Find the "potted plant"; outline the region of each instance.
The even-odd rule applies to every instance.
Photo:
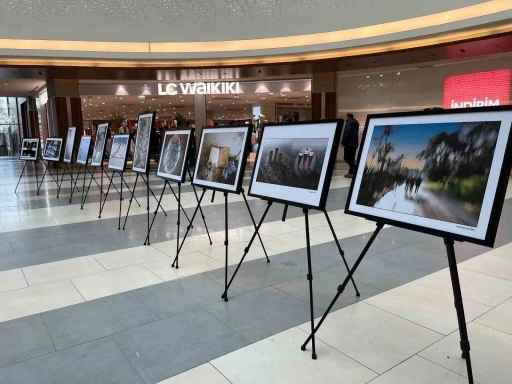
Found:
[[[184,126],[185,119],[182,113],[177,113],[174,117],[173,119],[176,124],[176,128],[183,128]]]
[[[113,123],[115,131],[117,132],[121,126],[122,123],[124,119],[124,116],[121,115],[116,113],[113,113],[111,119]]]

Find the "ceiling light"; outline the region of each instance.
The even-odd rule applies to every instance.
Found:
[[[401,73],[402,72],[398,72],[397,75],[400,75]]]
[[[367,74],[366,78],[370,78],[369,74],[368,76]]]
[[[383,74],[380,74],[380,77],[383,77]]]
[[[103,102],[102,104],[104,105],[106,103]]]

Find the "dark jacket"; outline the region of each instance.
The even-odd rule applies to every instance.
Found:
[[[346,123],[344,133],[343,131],[342,145],[348,147],[353,147],[357,148],[359,144],[359,122],[355,119],[349,119]]]

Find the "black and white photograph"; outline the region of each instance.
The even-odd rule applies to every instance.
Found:
[[[414,118],[389,117],[371,118],[362,152],[350,208],[361,212],[441,230],[449,230],[455,233],[484,238],[498,182],[505,149],[510,132],[512,111],[494,113],[445,113],[437,115],[421,115]]]
[[[218,128],[203,128],[198,154],[197,166],[195,170],[193,183],[199,186],[207,187],[219,190],[240,193],[241,183],[247,155],[247,142],[250,128],[247,126],[240,127]]]
[[[28,139],[23,139],[22,144],[20,159],[21,160],[30,160],[34,161],[37,160],[39,151],[39,147],[40,139],[38,138],[26,138]]]
[[[83,165],[87,165],[89,154],[91,142],[91,136],[82,136],[81,139],[78,153],[77,158],[77,163]]]
[[[93,167],[102,166],[103,160],[109,127],[109,122],[104,124],[100,124],[97,129],[95,142],[91,163]]]
[[[50,161],[59,162],[61,157],[61,151],[63,142],[63,138],[46,138],[45,145],[43,155],[43,160]]]
[[[161,151],[157,173],[157,176],[163,178],[178,182],[184,182],[186,166],[190,144],[190,140],[193,139],[193,130],[176,130],[166,132],[164,138]]]
[[[74,149],[74,145],[76,132],[76,127],[69,127],[67,136],[63,162],[67,163],[71,163]]]
[[[249,191],[249,195],[287,203],[291,205],[321,209],[325,202],[331,179],[342,129],[343,120],[326,121],[268,125],[264,129],[257,156],[254,170]]]
[[[127,158],[130,142],[130,134],[121,134],[113,136],[111,150],[108,164],[108,168],[116,171],[124,172],[126,165]]]
[[[155,116],[155,113],[148,113],[139,115],[138,121],[133,163],[133,171],[140,173],[146,173],[148,169],[149,163],[149,153],[150,147],[151,131],[153,128]]]

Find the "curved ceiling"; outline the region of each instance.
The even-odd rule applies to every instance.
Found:
[[[145,2],[134,0],[19,0],[3,4],[0,28],[0,65],[48,65],[121,67],[140,66],[201,66],[258,64],[312,60],[372,54],[429,46],[512,32],[512,0],[429,0],[216,0],[156,0]],[[141,3],[153,5],[142,10]],[[210,8],[204,4],[213,4],[215,9]],[[140,8],[129,8],[138,4]]]

